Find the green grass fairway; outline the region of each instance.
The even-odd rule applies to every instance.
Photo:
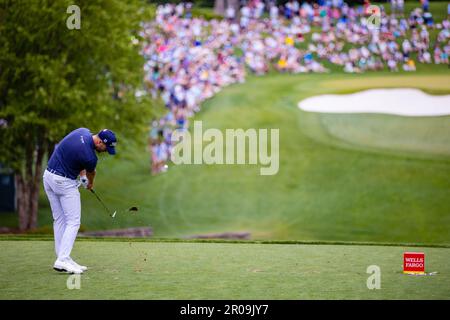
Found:
[[[86,241],[77,241],[72,256],[92,268],[81,277],[81,290],[70,290],[65,286],[69,275],[55,272],[51,268],[53,261],[53,241],[0,241],[0,249],[2,253],[2,267],[0,271],[0,299],[450,299],[450,248],[420,248],[377,246],[342,245],[218,243]],[[425,251],[427,272],[439,272],[433,276],[410,276],[402,274],[403,251]],[[374,264],[381,268],[381,290],[369,290],[366,285],[369,275],[366,268]]]
[[[77,238],[71,257],[90,268],[80,279],[80,290],[67,289],[68,274],[55,272],[52,268],[55,259],[51,209],[42,187],[40,191],[38,229],[29,232],[45,234],[0,235],[0,299],[200,299],[249,300],[305,299],[450,299],[450,116],[432,117],[407,117],[377,114],[334,114],[305,112],[298,108],[298,102],[306,98],[323,94],[345,94],[373,88],[418,88],[430,94],[450,95],[450,75],[448,65],[417,64],[417,72],[369,72],[362,74],[345,74],[340,67],[324,62],[330,73],[296,75],[273,73],[260,77],[248,74],[245,83],[229,86],[202,104],[202,109],[190,122],[202,121],[203,132],[208,129],[279,129],[279,172],[272,176],[260,176],[261,165],[169,165],[168,172],[154,176],[150,175],[150,154],[145,145],[149,136],[125,137],[118,131],[117,156],[99,155],[95,185],[96,192],[117,216],[113,220],[91,192],[80,188],[82,206],[81,231],[147,226],[153,228],[153,239]],[[434,275],[412,276],[403,274],[403,253],[408,251],[425,252],[427,273],[438,272]],[[223,232],[251,232],[251,241],[187,240],[193,235]],[[368,290],[369,265],[381,268],[381,290]],[[18,227],[17,213],[0,213],[0,227]],[[430,6],[437,21],[446,17],[447,2],[432,2]],[[406,2],[406,12],[421,5],[417,2]],[[212,14],[212,10],[200,8],[195,14]],[[163,115],[167,110],[160,104],[155,112]],[[132,205],[140,208],[137,213],[126,212]],[[430,30],[432,44],[439,30]],[[306,48],[311,32],[300,46]],[[89,128],[94,132],[102,128]]]
[[[96,190],[112,210],[123,210],[136,205],[141,209],[135,215],[118,213],[115,220],[109,217],[92,194],[82,189],[82,225],[89,230],[151,225],[157,237],[183,237],[200,233],[250,231],[253,239],[366,241],[420,243],[450,243],[450,117],[407,117],[371,114],[322,114],[303,112],[297,106],[298,102],[307,97],[328,93],[346,93],[374,87],[416,87],[432,93],[450,93],[450,78],[446,66],[426,66],[429,70],[412,74],[370,73],[359,75],[336,74],[270,75],[262,77],[250,77],[245,84],[230,86],[205,103],[202,110],[194,119],[203,121],[203,129],[216,128],[223,130],[230,128],[280,128],[280,170],[275,176],[259,176],[260,165],[191,165],[171,166],[167,173],[152,177],[149,173],[149,156],[144,147],[130,147],[115,158],[102,156],[97,169]],[[41,192],[39,224],[50,232],[52,221],[48,201]],[[10,215],[1,215],[1,225],[15,224],[17,220]]]
[[[414,87],[432,94],[450,94],[450,77],[447,66],[418,64],[415,73],[370,72],[363,74],[344,74],[341,68],[324,63],[333,71],[329,74],[271,74],[262,77],[248,76],[246,83],[229,86],[202,105],[202,111],[191,120],[203,120],[203,128],[233,129],[240,128],[280,128],[280,169],[276,176],[259,176],[260,165],[196,165],[170,166],[169,172],[153,177],[149,174],[149,153],[142,144],[147,137],[139,137],[140,147],[125,143],[119,132],[119,154],[115,157],[100,157],[95,188],[111,209],[120,211],[113,221],[91,193],[82,190],[82,227],[87,230],[106,229],[151,225],[157,238],[166,237],[173,238],[205,233],[248,231],[254,239],[358,241],[425,243],[450,243],[450,117],[407,117],[371,114],[324,114],[303,112],[296,106],[301,99],[321,94],[344,94],[372,88]],[[52,233],[52,219],[48,201],[41,189],[39,216],[40,232]],[[440,21],[446,14],[446,2],[437,2],[429,4],[436,20]],[[17,215],[10,213],[0,214],[0,226],[17,227]],[[133,215],[122,212],[132,206],[139,206],[139,212]],[[419,2],[406,2],[407,11],[420,6]],[[390,5],[384,4],[389,11]]]

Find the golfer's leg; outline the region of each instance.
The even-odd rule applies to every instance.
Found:
[[[59,252],[61,245],[62,238],[65,231],[66,226],[66,222],[62,207],[60,201],[59,197],[54,194],[55,193],[47,194],[51,204],[51,208],[53,216],[53,226],[54,232],[55,250],[56,256],[59,257]]]
[[[62,237],[64,233],[65,229],[65,219],[63,210],[61,205],[59,196],[53,191],[52,184],[54,183],[48,175],[44,174],[43,183],[44,181],[44,189],[49,200],[53,218],[54,239],[55,243],[55,252],[58,259],[59,255],[59,250],[61,243]]]
[[[80,195],[78,190],[75,185],[74,187],[69,189],[66,193],[60,197],[61,204],[64,212],[65,220],[65,228],[60,247],[59,254],[59,259],[62,260],[69,258],[80,226],[81,210]]]

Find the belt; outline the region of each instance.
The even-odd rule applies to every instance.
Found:
[[[62,177],[69,178],[68,176],[56,170],[49,168],[45,169],[51,173],[55,174]]]

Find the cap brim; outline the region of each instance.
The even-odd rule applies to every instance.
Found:
[[[107,147],[107,152],[111,155],[115,155],[116,153],[116,151],[114,147]]]

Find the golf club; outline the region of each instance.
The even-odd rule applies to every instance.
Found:
[[[103,206],[108,213],[112,218],[114,218],[116,214],[116,211],[115,211],[111,214],[110,215],[110,211],[100,198],[94,190],[93,188],[89,190],[96,196],[96,197]]]

